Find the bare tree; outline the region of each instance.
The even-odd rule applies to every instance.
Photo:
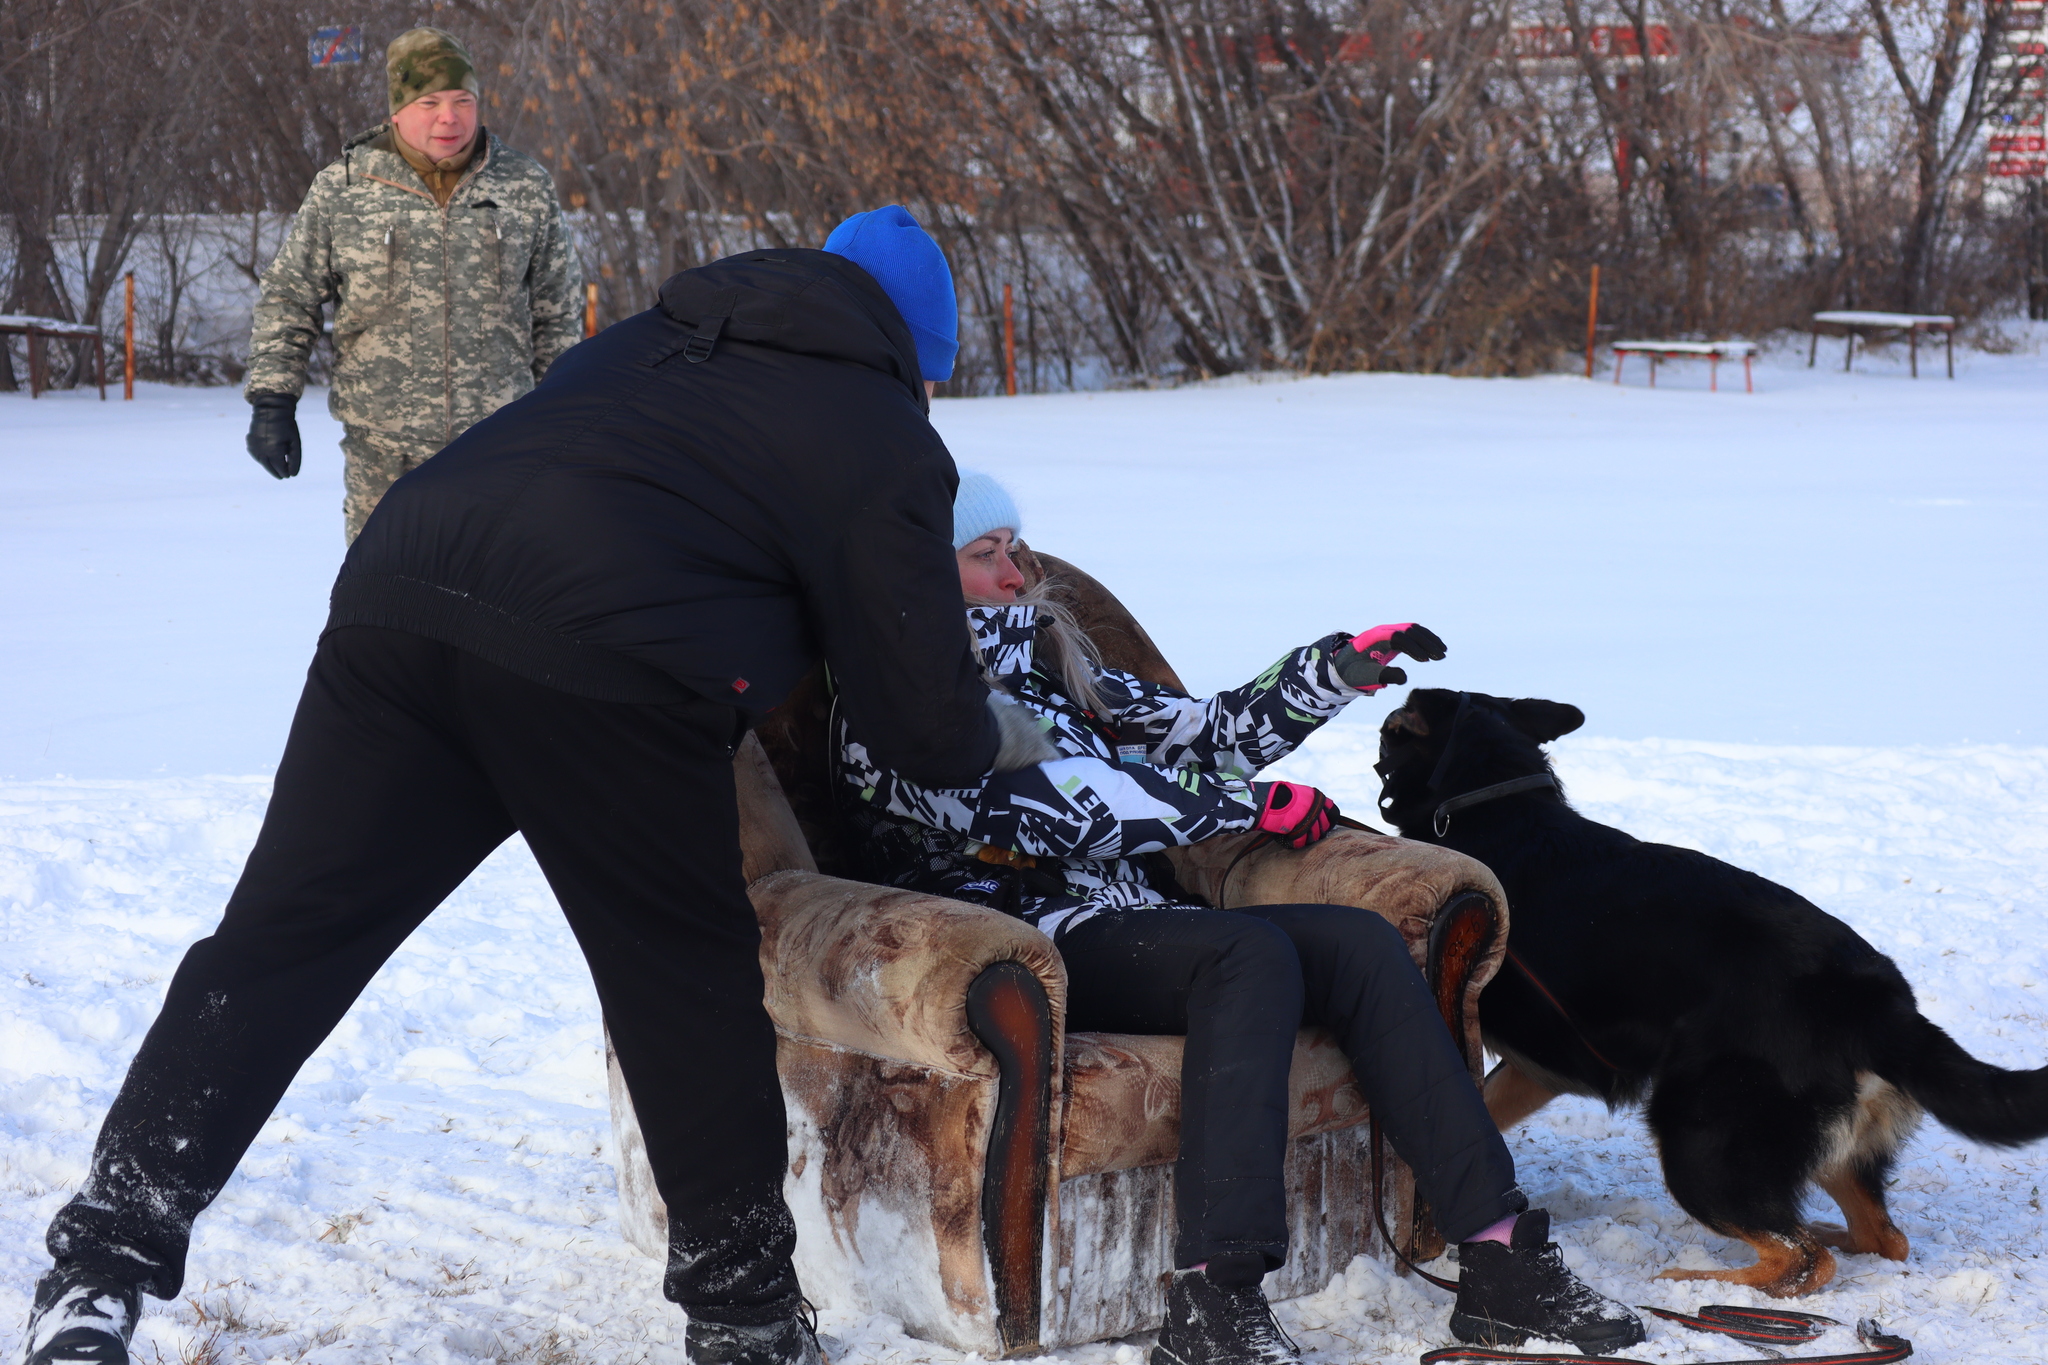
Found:
[[[1884,301],[1960,308],[2007,286],[1991,245],[2025,236],[1966,193],[1979,124],[2007,98],[1996,63],[2002,0],[1654,0],[1404,0],[444,0],[432,10],[478,57],[487,124],[554,172],[608,319],[646,306],[669,273],[756,245],[816,245],[844,214],[890,201],[908,204],[945,244],[962,290],[961,392],[1001,383],[1003,285],[1012,285],[1025,385],[1160,379],[1262,368],[1406,367],[1488,373],[1546,369],[1582,335],[1585,269],[1601,262],[1609,317],[1655,331],[1764,330],[1828,304]],[[252,282],[316,171],[386,113],[380,48],[422,15],[400,0],[358,0],[370,61],[315,71],[304,44],[331,15],[307,0],[19,0],[0,11],[0,213],[9,235],[1,306],[94,319],[143,231],[171,214],[242,215],[231,264]],[[220,373],[225,361],[158,356],[164,374]],[[183,345],[174,316],[158,350]]]
[[[1910,0],[1905,4],[1866,0],[1866,8],[1909,116],[1907,145],[1914,171],[1914,202],[1898,256],[1898,287],[1901,304],[1910,309],[1925,305],[1963,161],[1973,153],[1984,117],[2008,100],[2011,92],[1995,90],[1995,61],[2011,0],[1990,0],[1981,8],[1964,0]],[[1918,60],[1907,49],[1901,34],[1907,23],[1921,27]]]

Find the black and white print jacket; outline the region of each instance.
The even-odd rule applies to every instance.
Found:
[[[873,881],[986,904],[1020,916],[1053,936],[1098,913],[1140,905],[1174,903],[1180,894],[1157,851],[1252,827],[1256,813],[1249,781],[1362,694],[1338,678],[1331,660],[1350,635],[1340,632],[1289,653],[1244,686],[1201,700],[1112,669],[1098,675],[1104,709],[1091,713],[1063,694],[1057,675],[1036,665],[1037,607],[1022,605],[969,607],[968,620],[990,675],[1018,702],[1034,711],[1061,759],[1018,771],[987,776],[978,788],[927,789],[875,765],[859,738],[840,726],[841,778],[855,796],[844,806]]]

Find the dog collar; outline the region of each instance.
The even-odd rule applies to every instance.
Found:
[[[1548,773],[1539,773],[1505,781],[1448,799],[1435,808],[1432,826],[1437,837],[1442,838],[1447,834],[1451,813],[1510,795],[1545,788],[1557,789],[1556,777]]]

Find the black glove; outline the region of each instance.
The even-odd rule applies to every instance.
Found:
[[[1345,683],[1371,694],[1386,685],[1401,685],[1407,682],[1405,670],[1391,666],[1391,660],[1404,653],[1420,661],[1433,661],[1445,658],[1446,646],[1433,632],[1412,622],[1378,626],[1354,638],[1347,647],[1339,649],[1334,669]]]
[[[252,419],[246,442],[250,456],[278,480],[298,475],[301,467],[302,447],[295,419],[297,397],[285,394],[260,394],[251,397]]]
[[[1254,828],[1274,837],[1287,848],[1303,849],[1317,842],[1329,833],[1339,813],[1337,805],[1318,789],[1297,783],[1275,781],[1250,784],[1259,806]]]

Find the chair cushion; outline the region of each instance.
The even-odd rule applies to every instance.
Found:
[[[1062,1178],[1172,1162],[1178,1155],[1181,1059],[1185,1040],[1181,1037],[1082,1032],[1066,1036],[1065,1111],[1061,1168]],[[1299,1033],[1289,1076],[1291,1138],[1352,1126],[1368,1118],[1366,1104],[1345,1057],[1328,1031],[1316,1027]]]

